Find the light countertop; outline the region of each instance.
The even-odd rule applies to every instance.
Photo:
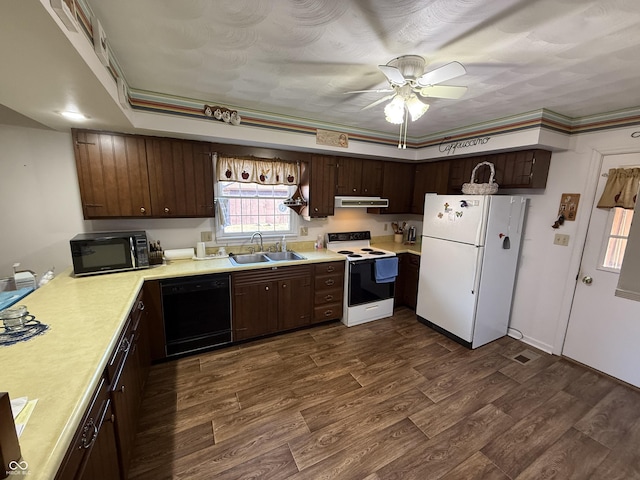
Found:
[[[144,281],[175,277],[266,268],[263,264],[235,266],[225,257],[202,260],[178,260],[144,270],[76,278],[70,268],[21,301],[36,318],[50,327],[45,333],[27,341],[0,347],[0,390],[9,392],[11,399],[25,396],[31,399],[38,398],[38,403],[20,439],[23,458],[28,464],[29,479],[36,480],[54,478],[118,339],[134,301]],[[344,256],[325,250],[298,251],[307,259],[299,261],[290,261],[279,264],[283,266],[344,260]],[[381,241],[371,243],[379,248],[400,253],[420,254],[420,246]]]
[[[118,339],[134,301],[145,280],[264,268],[263,265],[232,266],[228,258],[214,258],[205,260],[179,260],[145,270],[75,278],[71,269],[59,274],[50,282],[21,301],[40,322],[49,325],[49,329],[40,336],[9,346],[0,346],[0,390],[9,392],[11,398],[26,397],[39,400],[19,441],[23,457],[28,464],[29,478],[33,480],[52,480],[61,463]],[[299,251],[307,260],[282,262],[282,266],[343,260],[343,256],[325,250]]]

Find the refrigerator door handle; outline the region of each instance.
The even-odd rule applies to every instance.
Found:
[[[471,294],[475,295],[479,288],[480,281],[481,275],[481,259],[483,252],[483,247],[476,247],[477,251],[476,252],[476,257],[474,265],[474,276]]]
[[[527,203],[527,199],[523,198],[521,198],[520,214],[519,219],[517,231],[518,234],[522,234],[521,233],[524,221],[524,214]]]

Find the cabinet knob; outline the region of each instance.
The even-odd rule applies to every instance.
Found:
[[[353,188],[352,191],[355,192],[358,190],[355,188]]]
[[[268,291],[269,289],[268,285],[267,287],[266,285],[265,290]]]
[[[167,207],[165,207],[164,210],[165,213],[170,213],[170,209]]]
[[[146,209],[143,207],[141,207],[140,210],[141,213],[144,214],[146,213]]]
[[[121,393],[124,393],[125,391],[125,385],[122,385],[118,391]]]
[[[282,287],[285,288],[288,286],[285,284],[283,284]]]
[[[315,207],[314,210],[316,212],[320,211],[319,210],[318,207]]]

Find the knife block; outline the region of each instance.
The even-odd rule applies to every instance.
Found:
[[[12,412],[10,403],[9,394],[6,392],[0,392],[0,479],[6,478],[13,469],[9,469],[9,463],[19,461],[21,457],[21,453]]]

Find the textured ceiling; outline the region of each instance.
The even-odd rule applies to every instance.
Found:
[[[385,94],[345,94],[345,91],[387,87],[386,80],[377,67],[400,55],[417,54],[428,58],[427,71],[455,60],[466,66],[467,74],[446,83],[470,87],[460,100],[431,99],[428,113],[409,127],[409,135],[418,136],[543,108],[574,118],[639,106],[640,45],[640,1],[628,0],[296,0],[89,0],[90,6],[102,23],[112,50],[130,87],[218,104],[388,132],[398,128],[384,121],[383,104],[365,111],[360,110]]]

